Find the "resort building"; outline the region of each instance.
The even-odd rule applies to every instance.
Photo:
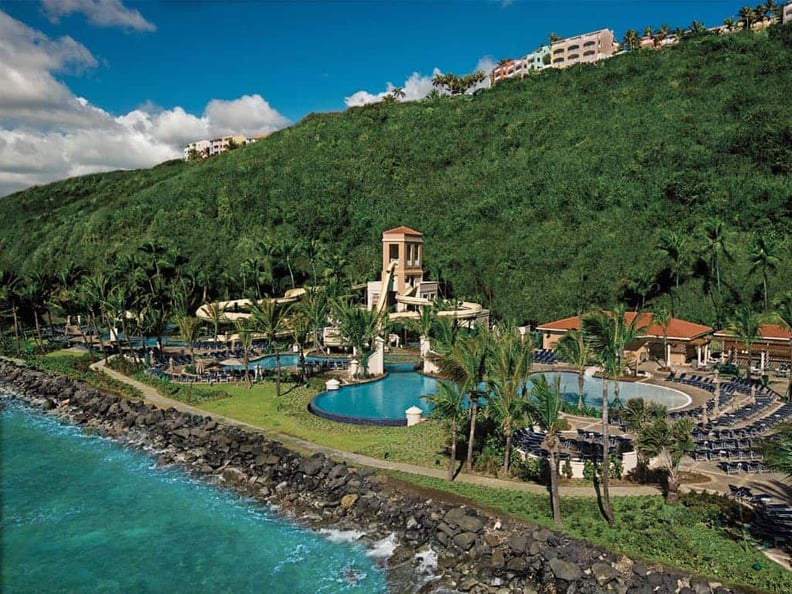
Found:
[[[494,68],[491,74],[491,83],[494,84],[499,81],[512,78],[522,78],[528,74],[539,71],[548,66],[550,53],[550,46],[544,45],[533,52],[520,59],[506,61]]]
[[[555,68],[564,68],[581,63],[593,63],[610,57],[619,51],[619,44],[616,40],[613,31],[606,29],[562,39],[551,44],[551,66]]]
[[[231,135],[209,140],[201,140],[188,144],[183,150],[184,160],[208,158],[226,152],[231,148],[253,143],[258,139],[266,137],[266,135],[260,135],[248,138],[243,135]]]
[[[509,60],[494,68],[491,74],[491,84],[511,78],[521,78],[532,72],[536,72],[548,67],[557,68],[564,68],[581,63],[591,63],[606,59],[614,55],[619,51],[620,45],[616,40],[613,31],[606,29],[600,30],[555,41],[550,46],[544,45],[521,59]],[[653,47],[655,41],[650,37]]]
[[[396,228],[383,232],[382,272],[380,281],[370,281],[367,286],[367,306],[371,310],[384,299],[384,307],[392,296],[415,297],[430,302],[434,301],[437,295],[438,286],[436,281],[424,281],[423,276],[423,247],[424,241],[422,233],[401,225]],[[406,311],[407,303],[396,301],[396,311]],[[393,294],[382,296],[383,290]]]
[[[781,13],[781,23],[783,24],[792,23],[792,0],[784,5],[780,9]]]
[[[642,329],[642,337],[625,349],[625,360],[643,362],[651,359],[662,361],[667,365],[679,366],[694,362],[699,366],[707,363],[710,358],[710,344],[713,328],[707,326],[671,317],[665,328],[654,322],[651,313],[625,312],[625,322],[630,325],[638,317],[636,326]],[[542,349],[553,349],[560,339],[567,331],[581,329],[580,316],[575,316],[539,325],[536,330],[542,332]]]
[[[717,330],[712,337],[722,343],[722,360],[745,367],[750,356],[750,366],[762,371],[766,369],[776,369],[789,363],[792,355],[792,335],[786,326],[775,324],[767,324],[759,326],[759,337],[752,341],[749,352],[744,341],[735,336],[734,332],[728,329]]]

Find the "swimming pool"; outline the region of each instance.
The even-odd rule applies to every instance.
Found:
[[[307,365],[311,365],[315,364],[328,366],[331,368],[335,367],[340,369],[345,368],[348,364],[348,360],[344,359],[314,356],[309,354],[305,359]],[[254,370],[257,366],[263,370],[274,370],[276,367],[276,359],[275,355],[268,355],[261,358],[249,361],[249,369]],[[299,355],[290,352],[280,354],[280,367],[294,367],[298,365],[300,360]],[[225,364],[223,367],[230,370],[245,370],[244,364]]]
[[[344,386],[337,390],[324,392],[313,399],[308,409],[313,413],[331,420],[360,424],[397,426],[406,424],[405,410],[416,405],[426,416],[431,410],[431,406],[422,396],[436,393],[438,380],[411,370],[411,366],[399,366],[385,365],[389,374],[383,379],[366,383]],[[678,390],[639,382],[620,382],[620,398],[623,403],[632,398],[640,398],[660,403],[671,409],[682,407],[690,403],[690,397]],[[578,394],[577,374],[572,372],[546,372],[540,375],[545,375],[552,386],[556,376],[560,376],[562,397],[569,402],[576,405]],[[588,375],[584,385],[587,406],[602,408],[602,380]],[[610,398],[613,399],[613,386],[609,385]]]
[[[389,372],[385,378],[371,382],[344,386],[337,390],[324,392],[313,399],[309,408],[314,414],[334,420],[359,424],[384,425],[406,425],[405,411],[415,405],[427,414],[432,408],[421,396],[436,393],[438,381],[434,378],[415,372],[412,364],[393,365],[387,364],[385,369]]]
[[[623,382],[619,383],[619,395],[621,402],[625,403],[634,397],[656,402],[665,406],[670,410],[688,405],[692,401],[688,395],[680,391],[662,386],[640,382]],[[573,372],[544,372],[531,375],[535,376],[544,375],[552,388],[557,377],[561,378],[561,393],[565,401],[576,405],[578,398],[578,374]],[[585,405],[602,408],[602,379],[594,376],[584,376],[584,387]],[[610,403],[615,398],[613,382],[609,382],[608,390]]]

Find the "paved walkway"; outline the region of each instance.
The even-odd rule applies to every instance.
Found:
[[[210,413],[195,407],[160,395],[154,388],[115,371],[105,366],[105,361],[101,360],[90,367],[95,370],[102,372],[119,381],[124,382],[140,390],[145,400],[163,409],[171,408],[205,417],[210,417],[217,421],[233,425],[242,426],[263,433],[270,439],[276,440],[293,449],[306,454],[320,452],[335,459],[347,461],[357,465],[443,479],[447,478],[447,470],[427,467],[375,458],[322,446],[293,436],[269,430],[265,431],[258,427],[232,418]],[[504,480],[482,475],[471,475],[459,473],[454,481],[468,484],[543,494],[547,492],[547,488],[541,485],[519,481]],[[660,491],[657,487],[645,485],[627,487],[611,486],[610,491],[612,496],[658,495]],[[562,492],[563,497],[576,496],[595,497],[594,487],[563,487]]]

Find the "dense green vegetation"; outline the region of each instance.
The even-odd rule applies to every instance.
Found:
[[[662,51],[634,51],[598,64],[544,72],[522,80],[509,81],[474,96],[438,97],[415,103],[388,102],[331,114],[315,114],[263,141],[199,163],[170,162],[148,170],[91,175],[28,190],[3,199],[1,266],[23,276],[60,270],[72,263],[92,272],[113,272],[144,245],[159,245],[211,295],[240,294],[245,286],[273,293],[311,279],[318,259],[292,249],[301,241],[317,240],[324,254],[317,274],[342,271],[355,280],[377,278],[381,231],[404,223],[426,234],[426,265],[447,291],[484,302],[503,318],[544,321],[621,300],[631,305],[670,304],[681,317],[716,324],[740,303],[759,307],[792,287],[790,248],[792,181],[792,67],[792,27],[774,29],[692,39]],[[757,233],[771,245],[772,265],[756,265]],[[721,223],[723,252],[705,236],[713,221]],[[680,240],[678,252],[657,249],[662,235],[672,233]]]
[[[675,567],[725,582],[766,592],[786,593],[792,589],[792,575],[765,557],[737,527],[742,521],[739,504],[722,497],[690,494],[682,497],[682,505],[667,506],[659,496],[623,497],[615,498],[613,504],[617,519],[612,525],[602,521],[595,498],[561,497],[561,507],[565,521],[564,532],[572,536],[638,558]],[[394,473],[400,480],[434,490],[464,497],[474,502],[530,523],[551,528],[553,523],[547,513],[548,497],[531,493],[487,487],[458,482],[453,483],[429,477]]]

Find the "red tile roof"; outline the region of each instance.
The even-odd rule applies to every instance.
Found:
[[[761,339],[776,340],[784,340],[788,341],[792,338],[792,334],[786,326],[777,324],[764,324],[759,327],[759,332]],[[735,335],[730,329],[726,328],[717,331],[715,334],[718,336],[728,337],[732,337]]]
[[[714,331],[711,327],[675,318],[671,318],[667,326],[665,334],[670,339],[676,339],[691,340]],[[643,336],[651,338],[662,338],[664,333],[660,325],[652,322],[652,313],[625,312],[625,321],[630,325],[638,315],[637,327],[644,329]],[[564,332],[568,330],[581,328],[579,315],[539,325],[536,330],[547,331],[559,331]]]
[[[412,229],[405,226],[400,226],[383,232],[383,235],[388,234],[397,234],[414,235],[420,236],[424,235],[420,232]]]

